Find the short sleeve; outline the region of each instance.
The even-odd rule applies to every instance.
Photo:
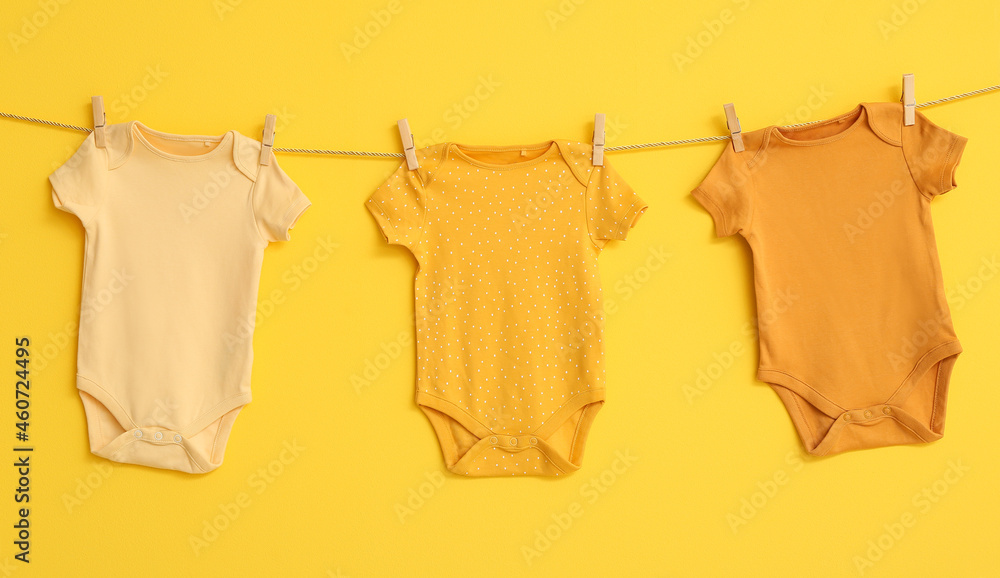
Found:
[[[903,152],[911,174],[919,190],[925,195],[930,197],[948,192],[956,186],[955,173],[967,142],[966,138],[950,132],[934,124],[917,110],[914,126],[902,126]]]
[[[286,241],[290,239],[290,231],[295,225],[300,217],[311,204],[307,197],[279,166],[275,158],[267,165],[260,165],[253,189],[253,206],[256,225],[262,238],[269,242]]]
[[[58,209],[75,214],[86,226],[96,214],[104,197],[108,175],[108,158],[106,149],[97,148],[95,138],[92,133],[84,141],[71,158],[53,172],[48,178],[51,185],[53,202]]]
[[[402,245],[414,251],[422,235],[425,213],[425,207],[423,186],[418,172],[409,170],[404,162],[367,200],[366,205],[377,223],[386,241],[390,244]]]
[[[722,154],[703,181],[692,192],[692,196],[709,212],[713,219],[717,237],[723,237],[732,235],[738,232],[746,236],[752,219],[754,189],[753,182],[749,167],[741,155],[735,151],[728,142]]]
[[[591,238],[598,247],[603,247],[609,240],[625,240],[630,230],[637,222],[648,206],[621,177],[605,158],[604,165],[593,167],[587,189],[586,197],[588,230]]]

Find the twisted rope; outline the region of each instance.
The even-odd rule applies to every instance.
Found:
[[[288,147],[274,147],[273,152],[300,154],[386,158],[404,158],[404,153],[370,151],[358,151],[334,149],[319,149]],[[625,151],[676,146],[730,140],[729,136],[721,135],[677,140],[613,146],[604,148],[605,152]],[[0,117],[88,133],[92,132],[91,128],[8,113],[0,111]],[[956,95],[916,104],[917,109],[954,101],[995,91],[1000,90],[1000,84],[987,87]],[[804,126],[824,121],[820,120],[784,126],[791,127]]]

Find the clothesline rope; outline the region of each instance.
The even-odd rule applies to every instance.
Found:
[[[404,153],[398,153],[371,151],[359,151],[332,149],[319,149],[288,147],[274,147],[273,152],[302,154],[388,158],[404,158]],[[605,147],[605,152],[610,152],[636,150],[731,140],[729,135],[715,136],[705,137]],[[90,128],[8,113],[0,111],[0,117],[89,133],[94,130]],[[917,109],[932,106],[1000,90],[1000,85],[994,85],[980,89],[939,99],[916,104]],[[823,121],[818,120],[788,125],[783,125],[790,128],[808,125]]]

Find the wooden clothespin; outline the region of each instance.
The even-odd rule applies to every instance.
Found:
[[[604,140],[605,136],[604,131],[604,114],[600,112],[594,115],[594,157],[593,161],[595,167],[600,167],[604,166]]]
[[[736,152],[743,152],[745,149],[741,134],[741,126],[738,118],[735,112],[734,103],[729,103],[724,105],[724,109],[728,128],[730,132],[733,147]]]
[[[408,123],[408,120],[404,118],[397,122],[398,128],[400,135],[408,169],[414,170],[419,168],[419,164],[416,156],[413,136]]]
[[[102,96],[92,96],[92,103],[94,127],[95,143],[98,148],[106,148],[106,135],[105,131],[106,123],[106,116]]]
[[[593,142],[593,153],[592,164],[595,166],[603,166],[604,148],[606,140],[605,125],[605,114],[598,112],[595,116]]]
[[[913,126],[915,122],[916,101],[915,100],[915,87],[914,74],[903,74],[903,90],[901,99],[904,109],[904,126]]]
[[[269,165],[272,159],[275,134],[276,116],[273,114],[267,114],[265,118],[265,123],[262,135],[262,143],[260,157],[260,165]]]

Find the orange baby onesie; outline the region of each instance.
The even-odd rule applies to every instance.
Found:
[[[406,246],[419,262],[414,284],[417,358],[416,404],[426,413],[439,439],[446,465],[452,472],[471,476],[558,475],[578,470],[590,425],[605,398],[602,333],[603,315],[597,257],[608,240],[623,239],[647,206],[605,161],[604,167],[591,164],[591,145],[559,141],[527,146],[487,147],[441,144],[417,151],[420,168],[410,172],[404,163],[366,202],[388,243]]]
[[[760,350],[758,378],[772,386],[782,400],[807,450],[818,456],[849,450],[934,441],[943,436],[949,378],[961,348],[953,328],[942,280],[930,213],[931,199],[955,187],[954,175],[967,139],[937,127],[918,111],[915,125],[904,126],[902,104],[863,104],[840,117],[798,128],[770,127],[743,135],[745,151],[738,153],[729,145],[704,181],[691,193],[713,217],[718,237],[740,233],[752,249]]]
[[[221,465],[231,428],[241,408],[251,401],[252,336],[263,253],[269,242],[284,240],[310,202],[272,159],[262,165],[261,143],[231,130],[220,136],[181,136],[154,131],[135,121],[106,127],[106,147],[97,147],[92,133],[69,160],[49,177],[56,206],[80,218],[86,234],[76,383],[86,412],[91,452],[110,460],[193,473],[205,473]]]

